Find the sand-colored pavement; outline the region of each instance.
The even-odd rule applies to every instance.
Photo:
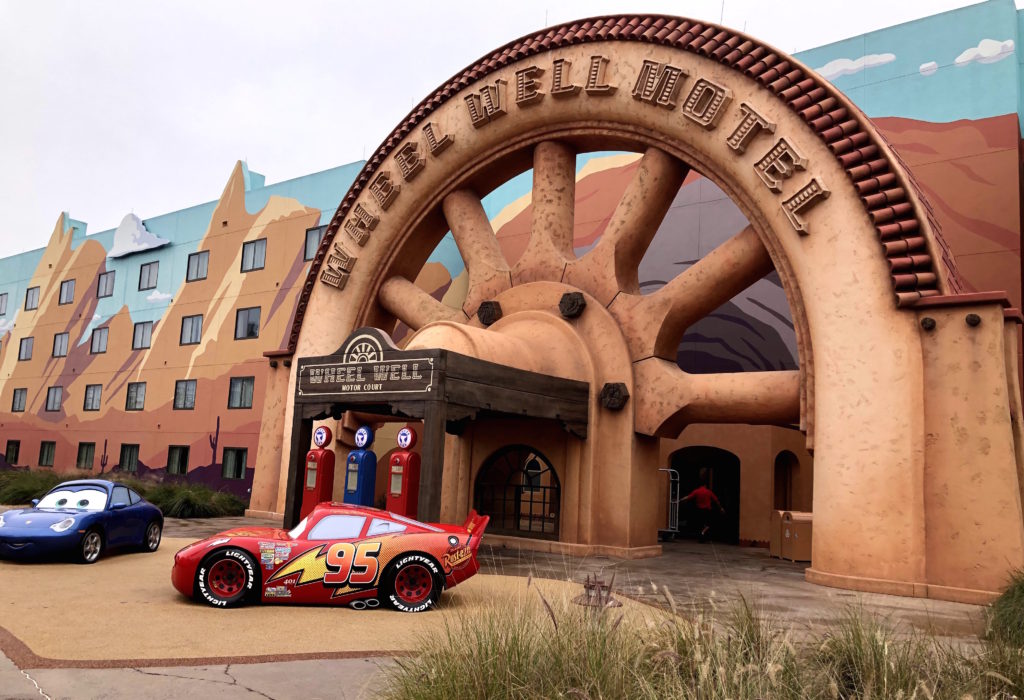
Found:
[[[229,610],[217,609],[185,599],[171,586],[170,575],[174,552],[191,540],[166,538],[156,554],[124,554],[105,557],[95,564],[48,563],[18,564],[0,560],[0,648],[21,668],[157,666],[180,664],[225,664],[278,660],[386,656],[414,651],[421,636],[442,633],[445,623],[484,613],[497,601],[514,601],[517,596],[532,595],[525,578],[479,575],[445,593],[438,610],[417,614],[405,614],[382,609],[360,611],[326,606],[253,605]],[[580,585],[540,579],[532,583],[551,599],[579,595]],[[645,615],[653,613],[650,607],[627,600],[626,608]]]

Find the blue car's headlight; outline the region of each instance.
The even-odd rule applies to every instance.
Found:
[[[69,517],[51,525],[50,529],[56,532],[63,532],[69,529],[74,526],[75,518]]]

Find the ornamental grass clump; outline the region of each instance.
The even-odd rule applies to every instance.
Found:
[[[941,669],[926,639],[915,633],[899,638],[892,629],[875,617],[859,609],[850,609],[826,631],[810,659],[814,683],[831,697],[839,699],[913,697],[931,696]]]
[[[457,698],[477,699],[592,698],[776,699],[819,698],[826,700],[869,699],[936,700],[940,698],[1009,700],[1024,697],[1024,649],[991,632],[986,638],[954,642],[920,632],[896,629],[863,609],[849,609],[815,635],[806,630],[793,642],[791,632],[742,597],[725,611],[712,605],[681,616],[666,589],[670,612],[639,607],[590,609],[544,595],[539,586],[527,580],[527,594],[494,604],[484,612],[445,625],[443,633],[422,638],[418,656],[399,659],[385,668],[386,698],[422,700]]]
[[[794,650],[781,631],[759,620],[749,605],[717,625],[710,616],[687,620],[652,609],[587,608],[561,600],[550,600],[534,585],[533,594],[508,605],[495,605],[483,614],[446,626],[443,634],[424,638],[421,655],[397,660],[386,672],[388,698],[433,699],[622,698],[801,697],[795,678]]]
[[[987,621],[988,625],[987,638],[993,642],[1008,645],[1019,648],[1024,648],[1024,570],[1019,570],[1013,573],[1009,586],[992,604],[988,612]]]

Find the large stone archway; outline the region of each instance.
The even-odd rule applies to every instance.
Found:
[[[409,347],[440,347],[592,384],[588,437],[565,446],[562,541],[584,550],[636,556],[657,552],[655,522],[640,501],[657,476],[657,441],[695,422],[799,423],[815,453],[814,548],[808,579],[842,587],[969,600],[983,599],[1001,586],[1009,569],[1024,564],[1015,325],[1004,330],[1004,308],[990,296],[963,295],[943,242],[914,183],[870,123],[844,96],[795,60],[735,31],[677,18],[633,16],[593,19],[555,27],[506,45],[454,77],[416,107],[372,156],[328,227],[297,310],[288,355],[330,354],[355,327],[403,322],[418,331]],[[796,325],[800,371],[689,376],[668,360],[687,326],[774,268],[782,280]],[[752,225],[655,294],[640,296],[635,267],[689,168],[713,180],[738,204]],[[574,153],[601,149],[633,150],[645,156],[597,247],[577,259],[571,246]],[[532,166],[534,213],[530,244],[514,266],[502,259],[478,198],[495,186]],[[450,228],[469,270],[469,291],[462,311],[446,308],[408,282]],[[450,437],[446,455],[441,515],[455,519],[468,503],[469,437]],[[630,398],[620,408],[601,400],[606,386],[624,388]],[[558,311],[567,293],[587,304],[577,317]],[[297,456],[284,454],[280,466],[284,476]],[[287,409],[283,433],[294,434]]]

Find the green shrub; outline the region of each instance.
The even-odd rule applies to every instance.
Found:
[[[40,498],[56,485],[68,479],[68,475],[42,470],[5,470],[0,472],[0,504],[9,505],[27,505],[34,499]]]
[[[194,518],[236,516],[243,514],[246,506],[241,500],[230,494],[212,490],[202,485],[182,483],[162,483],[150,487],[145,495],[148,500],[161,509],[165,517],[186,518]]]
[[[213,490],[205,486],[180,481],[163,483],[115,473],[103,476],[133,489],[162,510],[165,517],[189,518],[239,516],[244,514],[246,504],[232,494]],[[26,505],[36,498],[40,498],[55,486],[63,482],[79,478],[77,474],[59,473],[47,470],[2,470],[0,474],[0,505]]]

